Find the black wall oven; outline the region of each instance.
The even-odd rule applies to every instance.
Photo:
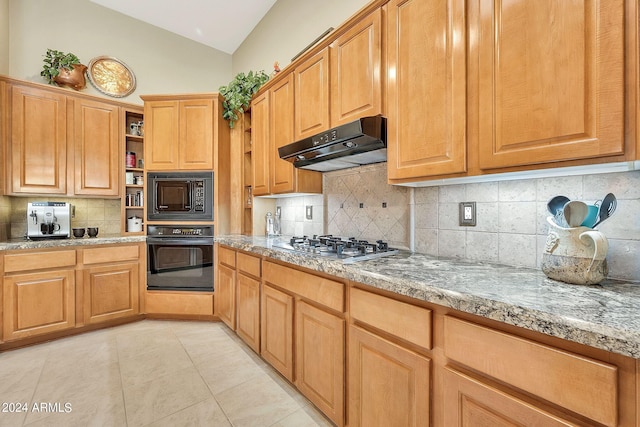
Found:
[[[147,232],[147,290],[156,290],[206,291],[211,293],[214,289],[214,257],[213,226],[157,226],[149,225]]]
[[[147,190],[148,194],[147,221],[213,221],[213,189],[214,179],[213,172],[149,172],[147,178]]]

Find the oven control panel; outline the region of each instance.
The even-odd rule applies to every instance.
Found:
[[[205,182],[202,180],[198,180],[194,182],[194,210],[197,212],[205,212]]]
[[[178,226],[148,225],[147,236],[160,237],[213,237],[213,226]]]

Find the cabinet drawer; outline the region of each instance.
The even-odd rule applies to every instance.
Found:
[[[352,318],[372,326],[427,349],[431,349],[432,343],[432,314],[431,310],[395,300],[355,288],[350,289],[350,311]]]
[[[236,266],[236,251],[220,246],[218,248],[218,259],[219,263],[224,264],[233,268],[237,267]]]
[[[617,389],[618,367],[578,355],[448,316],[444,318],[444,349],[447,357],[482,373],[540,397],[605,425],[616,425],[618,404]]]
[[[298,295],[338,311],[343,312],[345,308],[344,297],[344,286],[342,283],[330,280],[291,268],[265,261],[263,267],[263,277],[264,281],[278,286]]]
[[[140,256],[139,245],[122,245],[124,246],[106,247],[100,247],[83,249],[83,262],[85,265],[124,261],[138,261]]]
[[[261,276],[261,259],[257,257],[242,253],[237,253],[237,270],[260,279]]]
[[[41,269],[46,269],[71,266],[75,266],[76,262],[76,250],[61,250],[59,251],[48,251],[25,253],[6,254],[4,260],[4,269],[5,273],[36,270]]]

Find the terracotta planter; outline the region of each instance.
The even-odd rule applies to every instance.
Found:
[[[85,73],[87,66],[80,64],[73,64],[73,70],[68,70],[64,68],[59,70],[59,75],[54,78],[54,82],[62,86],[67,86],[77,90],[83,89],[86,86]]]

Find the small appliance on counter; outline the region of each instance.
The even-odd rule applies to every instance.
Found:
[[[56,238],[69,238],[71,231],[71,220],[74,208],[70,203],[62,202],[29,202],[27,205],[27,239],[36,240]]]

